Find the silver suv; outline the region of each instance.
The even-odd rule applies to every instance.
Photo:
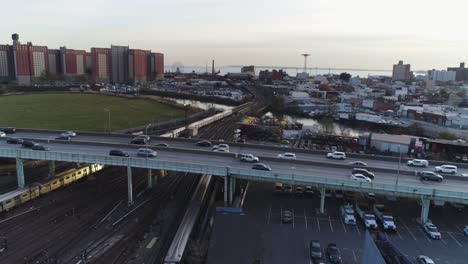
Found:
[[[443,180],[443,176],[440,175],[434,172],[430,171],[423,171],[421,172],[420,173],[420,178],[423,180],[429,180],[441,182]]]

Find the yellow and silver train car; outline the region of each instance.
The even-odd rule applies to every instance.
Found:
[[[92,165],[85,166],[78,169],[72,169],[61,173],[52,178],[46,179],[43,183],[35,184],[31,186],[6,193],[0,196],[0,212],[7,211],[19,205],[28,201],[36,198],[49,192],[72,183],[78,180],[95,172],[102,170],[104,166],[100,164],[90,164]]]

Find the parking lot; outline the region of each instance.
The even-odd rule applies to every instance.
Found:
[[[319,195],[305,196],[298,196],[294,194],[274,193],[274,185],[266,183],[251,183],[244,207],[245,212],[249,215],[263,228],[264,254],[264,263],[310,263],[308,242],[313,239],[320,240],[323,249],[329,243],[336,243],[340,249],[344,263],[360,263],[363,251],[365,228],[359,220],[357,225],[345,225],[340,218],[338,209],[345,201],[332,196],[326,198],[324,216],[319,213]],[[420,213],[420,207],[415,200],[401,199],[390,201],[378,196],[375,203],[383,204],[393,213],[397,227],[397,233],[384,233],[395,245],[415,263],[415,258],[419,255],[426,255],[432,258],[437,263],[457,264],[467,263],[468,237],[463,235],[463,227],[468,224],[468,207],[461,212],[447,204],[443,207],[437,207],[431,206],[429,217],[438,228],[442,236],[442,240],[433,240],[426,235],[417,220]],[[292,222],[287,224],[282,223],[282,213],[285,209],[292,212]],[[358,200],[366,202],[365,198],[359,195]]]

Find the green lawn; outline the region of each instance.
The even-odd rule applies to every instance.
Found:
[[[108,130],[108,113],[104,109],[110,109],[111,127],[112,131],[183,117],[184,115],[184,110],[170,105],[164,104],[148,99],[130,99],[114,96],[80,93],[44,93],[42,94],[31,94],[8,96],[0,96],[0,126],[11,126],[21,128],[28,128],[90,131],[104,132]]]

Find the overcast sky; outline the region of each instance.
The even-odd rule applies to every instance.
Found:
[[[31,41],[37,45],[47,45],[50,49],[65,45],[69,48],[86,49],[93,47],[108,47],[112,44],[152,50],[165,53],[166,66],[180,61],[183,65],[205,65],[215,58],[217,65],[261,65],[302,66],[301,53],[310,53],[309,67],[376,69],[389,69],[400,59],[412,64],[412,69],[421,70],[458,65],[462,61],[468,61],[468,42],[467,19],[468,1],[464,0],[302,0],[164,0],[82,0],[78,1],[54,0],[16,0],[1,4],[0,29],[0,44],[11,44],[11,33],[19,32],[21,42]]]

